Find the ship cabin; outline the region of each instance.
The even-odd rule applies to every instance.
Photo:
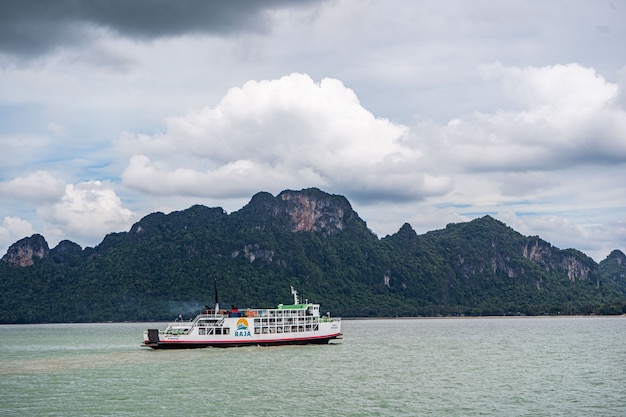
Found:
[[[243,318],[254,334],[295,333],[314,331],[319,330],[319,322],[331,321],[330,314],[320,316],[320,304],[305,303],[307,304],[293,304],[287,305],[279,304],[276,309],[217,310],[204,310],[194,319],[190,321],[180,321],[170,324],[162,333],[175,335],[184,334],[191,334],[196,328],[199,335],[228,335],[237,330],[240,320],[232,320]]]

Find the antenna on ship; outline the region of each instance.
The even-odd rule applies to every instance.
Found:
[[[218,297],[217,282],[215,277],[214,279],[214,283],[215,301],[215,314],[218,314],[219,312],[219,304]]]
[[[294,304],[296,305],[300,304],[298,294],[296,290],[295,290],[293,286],[291,286],[291,292],[294,297]]]

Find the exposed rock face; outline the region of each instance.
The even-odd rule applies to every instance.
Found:
[[[294,232],[321,232],[325,235],[333,235],[343,230],[348,222],[355,216],[354,212],[348,201],[343,197],[330,195],[315,189],[310,189],[299,191],[284,191],[278,195],[279,199],[286,203],[286,211],[291,220],[291,230]]]
[[[10,246],[6,254],[3,256],[2,261],[7,263],[10,265],[20,267],[32,266],[34,263],[34,259],[49,259],[49,247],[44,237],[39,234],[35,234],[30,237],[23,238]]]
[[[537,238],[527,244],[522,249],[522,255],[540,266],[547,271],[558,269],[562,270],[566,272],[569,280],[573,282],[579,280],[587,280],[597,273],[597,265],[581,253],[577,251],[574,253],[570,250],[563,251],[552,247],[549,243]]]
[[[242,252],[238,250],[231,253],[231,257],[234,258],[238,257],[240,254],[251,263],[258,259],[262,260],[266,262],[271,263],[273,259],[275,252],[271,250],[260,249],[258,243],[253,245],[245,245]]]
[[[551,248],[550,244],[538,238],[533,241],[527,244],[522,248],[522,255],[526,258],[542,266],[547,270],[550,268],[546,261],[551,255]]]
[[[502,271],[506,273],[509,278],[514,278],[518,276],[518,272],[508,264],[509,259],[505,257],[505,255],[500,253],[491,259],[491,268],[494,274],[498,272],[498,271]]]
[[[578,258],[571,256],[566,256],[562,257],[561,264],[562,268],[567,272],[568,279],[571,281],[581,280],[588,280],[591,270],[588,266],[584,265]]]
[[[328,194],[316,188],[310,188],[298,191],[286,190],[275,197],[268,192],[260,192],[254,195],[249,203],[237,212],[233,213],[242,223],[257,229],[267,229],[278,228],[282,230],[295,233],[304,232],[317,232],[325,236],[334,235],[341,232],[353,221],[364,223],[352,209],[346,197]],[[271,249],[260,247],[258,243],[251,242],[244,245],[242,249],[238,249],[230,253],[231,259],[241,256],[250,262],[261,261],[269,263],[274,262],[275,252]]]
[[[264,249],[260,249],[258,244],[253,245],[246,245],[243,252],[246,259],[251,263],[258,259],[262,260],[266,262],[272,262],[273,257],[274,255],[274,251]]]
[[[352,221],[361,222],[365,227],[365,222],[355,213],[347,199],[342,196],[328,194],[316,188],[311,188],[298,191],[286,190],[275,197],[266,192],[261,192],[254,195],[249,204],[236,213],[246,222],[256,223],[256,227],[260,229],[275,227],[279,227],[292,232],[318,232],[326,236],[334,235],[344,230]]]

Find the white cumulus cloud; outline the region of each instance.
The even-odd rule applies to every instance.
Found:
[[[16,241],[36,233],[31,223],[18,217],[8,216],[5,217],[0,225],[0,247],[7,248]],[[1,258],[4,253],[0,253]]]
[[[420,150],[405,145],[408,127],[375,116],[361,105],[355,93],[338,80],[327,78],[316,84],[308,75],[294,73],[275,80],[249,81],[240,88],[231,88],[216,107],[168,119],[166,131],[153,136],[124,134],[117,142],[117,149],[129,158],[129,163],[122,176],[125,185],[149,194],[162,194],[226,197],[263,190],[278,191],[287,188],[318,186],[331,191],[338,189],[351,196],[418,200],[430,195],[445,193],[450,187],[450,179],[427,173],[419,167],[423,162]]]
[[[496,63],[481,68],[485,76],[501,85],[502,93],[509,98],[510,107],[487,113],[478,112],[461,116],[440,127],[425,123],[417,127],[417,134],[431,143],[433,150],[446,154],[451,166],[462,171],[474,171],[489,172],[505,171],[520,172],[542,170],[549,171],[591,164],[613,164],[626,162],[626,111],[617,104],[618,85],[607,81],[592,69],[576,64],[535,67],[506,67]]]
[[[49,206],[39,207],[38,212],[47,224],[46,237],[75,240],[81,242],[97,242],[103,238],[105,234],[115,231],[120,231],[128,229],[133,218],[132,211],[123,207],[121,201],[109,183],[98,181],[81,182],[76,185],[70,184],[66,186],[64,195],[59,201]]]
[[[65,186],[65,181],[54,176],[46,171],[38,171],[23,177],[18,177],[8,181],[0,182],[0,193],[6,200],[8,198],[33,202],[37,202],[52,201],[60,198],[63,194]]]

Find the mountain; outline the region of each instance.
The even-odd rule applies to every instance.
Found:
[[[600,274],[604,280],[611,282],[621,291],[626,292],[626,255],[622,252],[614,249],[608,257],[599,264],[599,270]]]
[[[83,249],[71,241],[62,241],[52,250],[40,234],[13,243],[0,263],[0,323],[168,320],[181,314],[189,316],[212,302],[216,278],[222,305],[269,306],[290,300],[289,285],[296,286],[304,297],[321,303],[323,308],[344,316],[488,315],[517,314],[621,314],[626,308],[626,258],[618,249],[599,264],[576,249],[561,250],[536,236],[526,237],[489,216],[419,235],[406,223],[395,234],[379,239],[356,213],[345,196],[331,195],[315,188],[297,191],[285,190],[276,196],[263,192],[256,194],[241,210],[228,214],[222,209],[197,205],[167,214],[154,212],[133,225],[128,232],[108,234],[97,247]]]
[[[36,259],[49,259],[49,247],[44,237],[39,234],[35,234],[28,238],[24,238],[11,245],[6,255],[2,259],[2,261],[14,266],[24,267],[33,265]]]

